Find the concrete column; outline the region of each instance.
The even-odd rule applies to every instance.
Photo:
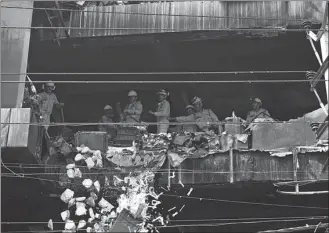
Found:
[[[28,55],[30,39],[30,29],[8,28],[1,28],[1,73],[26,73],[28,61]],[[25,8],[23,7],[33,7],[33,1],[6,1],[1,3],[1,26],[27,27],[31,27],[32,19],[32,9],[26,9],[4,8],[8,6]],[[17,108],[21,107],[23,98],[25,83],[2,83],[1,88],[1,108]],[[2,75],[2,81],[25,81],[26,75]]]

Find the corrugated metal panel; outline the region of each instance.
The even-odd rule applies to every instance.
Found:
[[[285,27],[288,25],[299,26],[304,19],[310,20],[314,23],[321,23],[325,6],[325,2],[317,1],[297,1],[287,2],[281,1],[259,2],[244,2],[195,1],[189,2],[154,3],[127,5],[92,7],[86,7],[84,11],[72,13],[70,25],[73,27],[86,28],[134,28],[131,30],[71,30],[71,37],[107,36],[112,35],[123,35],[153,33],[158,33],[165,32],[171,29],[181,31],[188,31],[227,28],[244,28],[267,27]],[[253,18],[271,18],[263,20]],[[138,30],[138,28],[146,28],[143,30]],[[155,28],[163,30],[151,30]]]

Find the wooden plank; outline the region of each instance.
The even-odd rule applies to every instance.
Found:
[[[7,146],[7,141],[8,137],[9,127],[10,117],[11,109],[9,108],[1,108],[1,148]]]
[[[25,124],[30,122],[30,120],[31,112],[29,108],[13,108],[12,110],[11,108],[11,113],[10,122],[11,124],[9,129],[7,146],[10,147],[27,147],[28,145],[29,128],[29,124]],[[18,123],[25,123],[23,124],[16,124]]]

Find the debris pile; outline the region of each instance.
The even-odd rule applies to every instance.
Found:
[[[125,175],[118,169],[106,168],[103,163],[103,158],[100,151],[94,151],[84,146],[76,147],[77,153],[74,158],[74,161],[66,165],[66,176],[71,182],[59,198],[67,204],[67,208],[60,213],[61,217],[65,224],[63,232],[75,232],[82,229],[88,232],[110,232],[121,212],[128,211],[138,222],[135,230],[139,233],[153,228],[157,225],[163,225],[164,219],[155,211],[161,203],[158,199],[160,195],[156,194],[153,187],[154,177],[154,173],[146,170]],[[53,224],[50,219],[47,226],[52,230]],[[153,210],[151,214],[149,210]]]

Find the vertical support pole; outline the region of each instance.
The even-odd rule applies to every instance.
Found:
[[[181,165],[180,163],[178,170],[178,182],[181,183],[182,183],[182,170]]]
[[[295,182],[298,181],[298,176],[297,174],[299,166],[298,163],[298,152],[297,148],[293,148],[293,166],[294,176],[294,180]],[[295,185],[295,191],[297,195],[299,192],[299,185],[297,182]]]
[[[325,61],[325,60],[328,56],[328,24],[324,27],[325,29],[325,31],[320,39],[321,51],[322,56],[322,60]],[[327,97],[327,104],[329,101],[329,92],[328,87],[329,83],[328,74],[328,68],[325,72],[324,77],[325,75],[325,85]]]
[[[233,149],[232,147],[229,151],[230,167],[229,173],[230,175],[230,183],[234,183],[234,158]]]
[[[168,155],[167,159],[168,167],[168,173],[167,171],[168,176],[166,177],[168,177],[167,186],[170,191],[171,185],[171,177],[170,179],[171,173],[170,175],[171,171],[171,169],[169,157]]]

